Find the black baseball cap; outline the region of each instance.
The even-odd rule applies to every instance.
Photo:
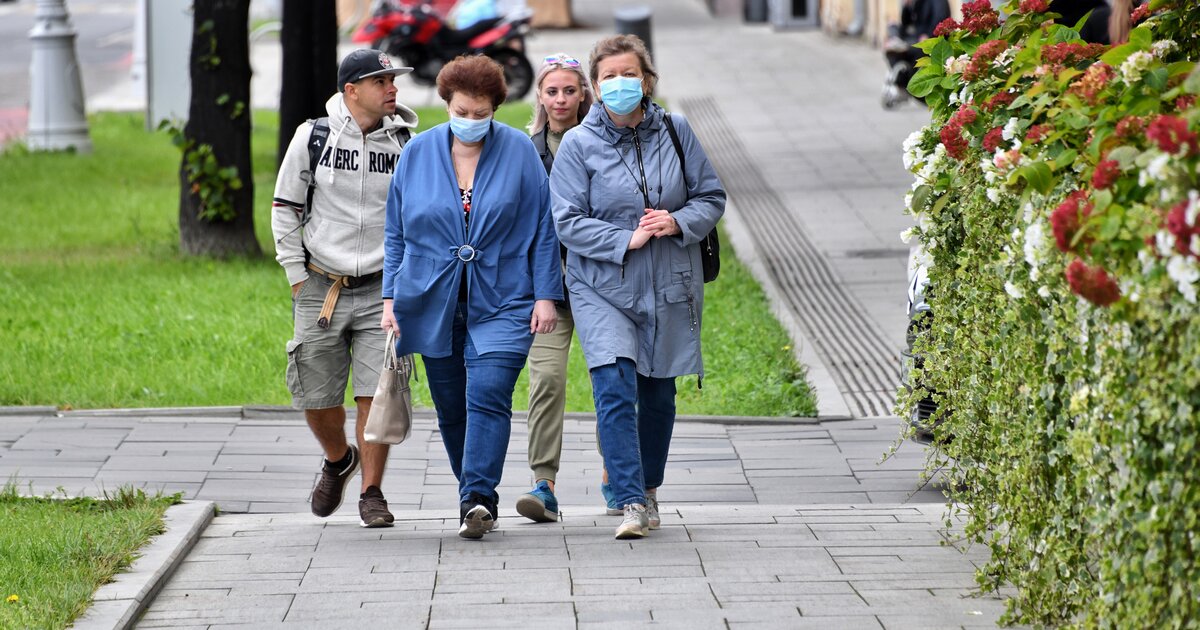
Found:
[[[413,71],[408,67],[394,67],[389,56],[383,51],[372,49],[359,49],[350,53],[342,60],[338,72],[338,85],[339,91],[344,92],[346,83],[355,83],[363,79],[383,74],[400,75]]]

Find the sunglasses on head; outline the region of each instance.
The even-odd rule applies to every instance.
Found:
[[[543,59],[544,64],[549,65],[555,64],[568,67],[579,68],[581,64],[578,60],[565,54],[558,54],[547,56]]]

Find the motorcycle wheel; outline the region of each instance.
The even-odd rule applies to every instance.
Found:
[[[490,57],[502,66],[508,91],[506,101],[510,102],[522,99],[527,95],[532,87],[534,77],[534,73],[531,65],[527,58],[522,54],[513,50],[498,50],[490,53]]]

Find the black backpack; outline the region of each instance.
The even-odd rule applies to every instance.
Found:
[[[311,121],[312,127],[308,143],[309,161],[309,170],[301,172],[300,176],[307,184],[306,196],[303,211],[302,209],[300,227],[304,227],[311,217],[311,209],[315,186],[315,171],[325,148],[330,132],[329,117],[321,117]],[[406,127],[399,130],[402,138],[401,150],[411,138],[411,131]]]
[[[720,270],[720,246],[718,232],[715,226],[700,242],[703,282],[708,283],[716,279]],[[670,113],[666,113],[664,118],[668,132],[670,136],[680,163],[681,172],[684,178],[685,188],[687,187],[686,166],[684,152],[675,127],[672,121]]]

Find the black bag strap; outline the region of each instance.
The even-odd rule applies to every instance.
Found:
[[[680,163],[681,172],[684,178],[685,186],[687,186],[686,163],[685,155],[682,146],[678,133],[669,112],[666,112],[664,118],[665,124]]]
[[[322,117],[317,119],[308,121],[312,124],[308,143],[309,163],[309,169],[301,172],[300,176],[307,184],[305,203],[301,215],[301,227],[305,226],[311,217],[312,204],[316,183],[316,178],[315,174],[318,163],[324,151],[330,132],[329,117]]]

